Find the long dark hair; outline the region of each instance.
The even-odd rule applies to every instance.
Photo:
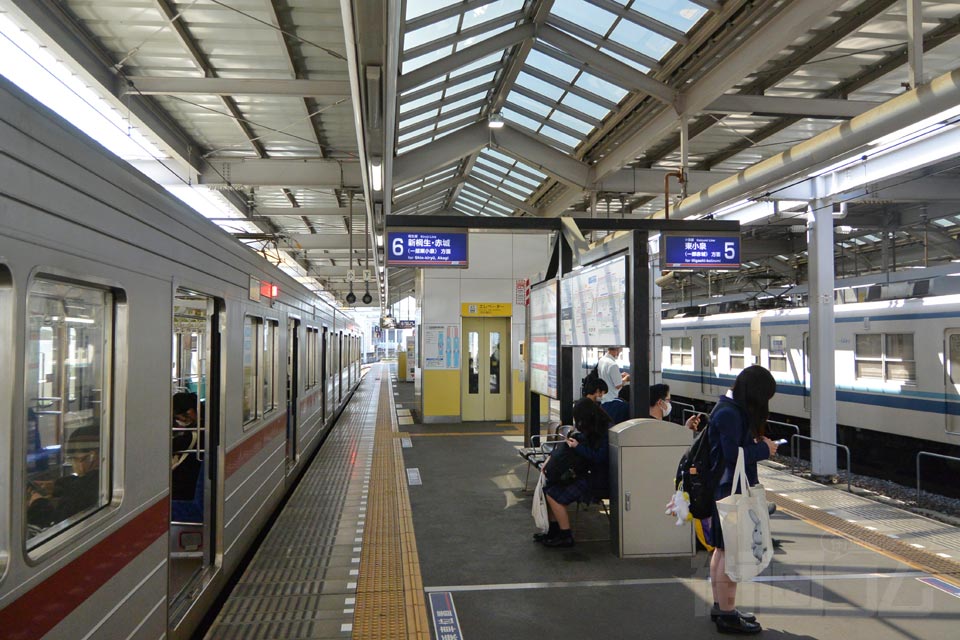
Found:
[[[757,365],[753,365],[741,371],[737,377],[732,388],[733,400],[746,409],[750,420],[750,428],[754,437],[764,437],[766,424],[769,417],[769,400],[776,394],[776,382],[771,373],[764,367]]]
[[[607,413],[595,402],[587,397],[578,401],[573,409],[573,418],[576,429],[585,436],[590,446],[595,446],[602,438],[610,424],[611,420]]]

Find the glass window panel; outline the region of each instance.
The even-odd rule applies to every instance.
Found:
[[[881,334],[857,334],[855,340],[855,357],[860,358],[882,358],[882,343]]]
[[[555,101],[559,100],[564,92],[561,88],[521,71],[517,80],[517,85],[535,92],[550,100]]]
[[[593,117],[601,120],[610,112],[607,108],[594,102],[589,101],[578,95],[569,92],[561,101],[561,103]]]
[[[602,47],[600,49],[603,53],[612,57],[636,70],[646,73],[650,73],[650,68],[638,62],[615,51],[609,47]]]
[[[457,69],[450,73],[450,78],[455,78],[460,75],[466,74],[474,70],[479,69],[494,62],[501,60],[503,56],[503,52],[496,52]]]
[[[913,334],[886,334],[886,357],[893,359],[901,359],[912,360],[914,357],[913,340]]]
[[[255,347],[258,343],[258,331],[259,319],[247,316],[244,323],[243,352],[243,420],[245,424],[254,421],[257,416],[257,407],[256,380],[258,364],[258,351]]]
[[[508,96],[508,101],[520,107],[525,108],[538,114],[545,118],[550,112],[551,108],[540,101],[534,100],[515,91]]]
[[[482,33],[474,35],[465,39],[457,44],[457,49],[458,51],[483,41],[503,32],[513,28],[513,24],[506,24]]]
[[[421,123],[425,125],[438,117],[439,112],[436,108],[423,113],[414,117],[401,119],[399,125],[401,129],[405,129],[408,127]]]
[[[559,131],[549,126],[544,125],[539,132],[569,147],[574,148],[581,142],[581,140]]]
[[[408,51],[426,43],[432,42],[438,39],[451,34],[457,30],[461,16],[452,16],[447,18],[413,31],[404,34],[404,51]],[[418,2],[412,2],[408,4],[418,4]]]
[[[467,336],[468,340],[468,394],[473,395],[479,394],[479,366],[480,362],[479,357],[479,332],[468,332]]]
[[[441,110],[441,115],[444,115],[455,109],[462,107],[471,103],[479,102],[484,96],[485,91],[479,91],[449,104],[444,105]]]
[[[493,72],[479,77],[471,79],[455,84],[448,85],[447,90],[447,94],[453,94],[468,90],[475,87],[482,87],[484,91],[489,90],[495,74]]]
[[[883,379],[883,369],[882,362],[878,361],[864,361],[858,360],[856,363],[856,378],[862,378]]]
[[[524,116],[514,111],[504,107],[501,111],[502,116],[514,123],[527,128],[535,132],[540,128],[540,123],[526,116]]]
[[[561,124],[579,131],[580,132],[585,135],[592,131],[594,126],[561,111],[555,111],[550,115],[550,120],[553,120]]]
[[[501,334],[498,332],[489,332],[489,356],[490,360],[489,391],[492,394],[500,394],[500,354]]]
[[[730,370],[739,370],[744,368],[744,356],[735,356],[731,355],[730,362]]]
[[[439,60],[450,55],[453,50],[452,45],[434,50],[412,59],[403,61],[402,66],[402,73],[408,73],[426,65]]]
[[[635,0],[631,6],[633,10],[644,14],[678,30],[686,32],[707,12],[706,8],[698,6],[691,2],[684,0]]]
[[[461,0],[417,0],[414,2],[408,2],[406,9],[406,20],[411,20],[420,16],[425,15],[437,10],[455,4]]]
[[[610,39],[618,43],[632,48],[656,60],[660,60],[676,44],[672,40],[644,28],[632,22],[622,19],[612,33]]]
[[[107,386],[113,340],[113,295],[99,288],[36,278],[27,294],[27,310],[25,358],[26,454],[26,490],[25,501],[28,548],[32,548],[107,504],[107,483],[110,475],[106,415],[111,393]]]
[[[463,30],[471,27],[500,17],[512,12],[520,10],[523,4],[523,0],[495,0],[497,1],[486,4],[464,13],[463,20]]]
[[[277,323],[272,321],[266,321],[263,326],[262,360],[263,366],[261,373],[262,377],[261,383],[262,387],[262,414],[266,414],[275,409],[277,405],[276,394],[277,362],[276,364],[277,330]]]
[[[439,101],[441,98],[442,92],[439,90],[412,101],[402,103],[400,107],[400,114],[415,109],[419,107]]]
[[[616,16],[582,0],[564,0],[553,4],[552,13],[567,20],[601,35],[605,35],[616,20]]]
[[[614,102],[619,102],[629,91],[617,85],[602,79],[589,73],[584,72],[577,80],[574,84],[578,87],[585,90]]]
[[[951,381],[955,384],[960,384],[960,334],[951,334],[949,337],[949,350],[950,372]]]
[[[535,50],[531,50],[526,60],[526,64],[543,72],[570,83],[576,76],[579,70],[552,57]]]
[[[916,363],[908,360],[903,362],[886,362],[886,380],[904,382],[912,382],[916,380]]]

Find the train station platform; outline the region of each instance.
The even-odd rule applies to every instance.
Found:
[[[587,638],[707,638],[719,635],[710,619],[709,555],[701,550],[693,558],[619,559],[613,554],[608,517],[594,506],[572,517],[576,546],[568,549],[549,549],[532,541],[531,494],[522,487],[526,466],[516,451],[522,444],[522,426],[510,423],[399,424],[412,384],[395,384],[386,365],[374,365],[308,471],[210,631],[209,638],[506,638],[582,639]],[[951,638],[960,619],[960,532],[957,528],[791,475],[788,470],[769,465],[761,467],[761,480],[780,509],[772,518],[773,536],[781,542],[771,565],[757,580],[739,586],[738,607],[758,615],[766,638]],[[669,478],[664,483],[664,504],[669,497]],[[649,518],[668,518],[660,511]]]

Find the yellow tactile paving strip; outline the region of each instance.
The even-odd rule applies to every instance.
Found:
[[[780,510],[820,528],[872,549],[889,557],[925,572],[933,574],[955,585],[960,587],[960,563],[917,548],[881,533],[870,530],[841,518],[781,496],[771,491],[766,492],[768,501],[775,502]]]
[[[430,632],[402,453],[393,418],[393,405],[387,369],[383,366],[371,475],[366,526],[363,541],[352,637],[363,639],[394,639],[430,640]]]

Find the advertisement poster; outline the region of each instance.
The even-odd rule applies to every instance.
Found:
[[[557,363],[557,293],[558,285],[555,280],[545,285],[532,288],[530,299],[531,327],[530,329],[531,391],[554,398],[558,398]]]
[[[626,262],[623,257],[567,274],[561,281],[561,337],[563,346],[593,346],[598,347],[622,345],[626,344],[626,288],[625,284]]]
[[[423,369],[440,370],[452,369],[457,371],[460,367],[460,324],[423,324]]]

